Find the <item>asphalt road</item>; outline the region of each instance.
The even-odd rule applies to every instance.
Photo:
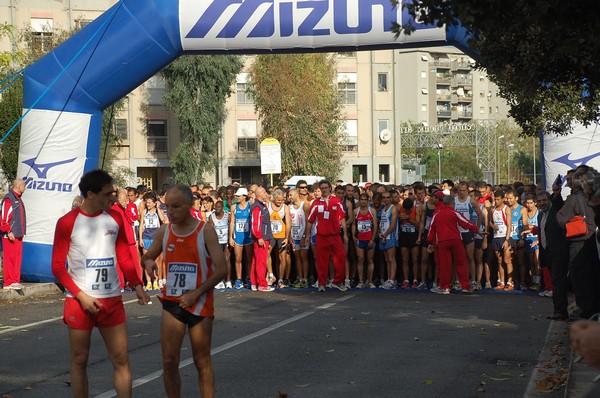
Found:
[[[251,292],[246,290],[218,292],[212,344],[217,396],[226,397],[312,397],[522,397],[535,381],[534,367],[541,361],[541,354],[551,323],[543,317],[551,311],[551,300],[531,295],[512,294],[452,295],[442,296],[424,292],[354,290],[346,293],[335,291],[319,293],[312,289],[267,293]],[[66,326],[62,323],[62,295],[53,294],[14,301],[0,301],[0,397],[70,397],[69,354]],[[159,332],[160,306],[156,298],[153,305],[143,307],[133,303],[126,304],[130,341],[129,351],[134,377],[134,396],[149,398],[165,396],[162,383]],[[88,370],[91,397],[113,397],[111,366],[99,334],[94,332]],[[186,339],[181,357],[182,397],[198,396],[197,378]],[[125,294],[125,302],[135,299],[133,294]]]

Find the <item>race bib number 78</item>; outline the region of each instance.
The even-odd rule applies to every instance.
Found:
[[[194,263],[168,263],[168,269],[166,285],[166,289],[167,295],[175,297],[183,295],[183,294],[196,288],[197,279],[198,265]]]

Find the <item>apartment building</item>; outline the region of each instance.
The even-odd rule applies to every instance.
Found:
[[[491,83],[484,72],[473,70],[473,60],[453,47],[436,47],[421,49],[337,53],[337,85],[344,108],[343,112],[345,121],[344,137],[340,143],[344,150],[344,166],[340,178],[347,182],[376,181],[399,183],[407,182],[400,137],[402,124],[413,121],[424,126],[458,123],[468,123],[474,120],[506,119],[508,107],[498,95],[498,88]],[[162,96],[165,88],[161,76],[155,76],[125,97],[125,109],[115,117],[115,131],[123,138],[118,153],[118,164],[131,169],[135,177],[129,182],[133,185],[141,182],[156,190],[163,182],[170,182],[171,174],[169,158],[180,142],[180,129],[176,117],[165,108]],[[259,116],[255,113],[252,99],[246,92],[248,73],[254,57],[245,56],[245,69],[237,76],[233,94],[227,101],[227,118],[223,126],[218,152],[221,162],[218,168],[205,176],[205,180],[217,185],[235,182],[246,183],[261,181],[259,151],[261,133]],[[83,27],[117,1],[111,0],[0,0],[0,16],[3,21],[18,28],[30,26],[34,41],[42,48],[53,29],[69,30]],[[4,37],[0,43],[0,51],[10,51],[12,42]]]

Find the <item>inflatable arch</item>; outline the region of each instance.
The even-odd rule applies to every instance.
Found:
[[[407,23],[408,14],[400,7],[394,8],[388,0],[144,0],[122,0],[60,46],[27,69],[24,79],[24,112],[21,134],[18,175],[26,179],[27,189],[23,197],[27,207],[27,234],[24,244],[22,275],[28,281],[54,281],[50,265],[55,221],[70,209],[73,198],[78,194],[77,185],[83,173],[98,166],[101,133],[102,111],[147,80],[180,55],[187,54],[336,51],[452,45],[468,52],[464,30],[459,27],[448,30],[434,26],[417,24],[417,29],[412,35],[395,38],[391,28],[393,22]]]

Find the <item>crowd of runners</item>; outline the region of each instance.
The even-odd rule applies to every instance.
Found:
[[[336,287],[342,289],[410,289],[429,290],[444,294],[454,291],[467,293],[487,289],[499,291],[528,290],[539,292],[540,296],[553,297],[553,288],[549,270],[539,258],[538,225],[538,202],[541,195],[551,202],[560,196],[560,185],[556,185],[553,193],[547,193],[542,185],[515,184],[494,186],[482,182],[456,182],[449,180],[427,186],[419,182],[404,186],[380,184],[331,184],[327,181],[311,184],[301,180],[292,188],[281,186],[267,190],[255,184],[247,187],[236,185],[215,188],[205,185],[191,185],[194,197],[193,216],[213,225],[230,266],[226,278],[217,285],[217,289],[248,289],[270,291],[274,289]],[[477,226],[476,232],[458,226],[467,264],[468,282],[463,285],[453,268],[451,286],[439,286],[436,244],[428,234],[434,214],[443,206],[445,197],[453,198],[451,207]],[[128,203],[141,253],[146,251],[160,225],[169,221],[163,203],[166,186],[159,192],[148,191],[144,186],[127,189]],[[258,283],[251,281],[252,265],[256,260],[251,211],[258,188],[266,193],[260,200],[268,210],[271,236],[267,245],[265,280],[270,289],[259,289]],[[317,239],[325,239],[319,232],[319,216],[330,197],[338,200],[342,211],[337,233],[343,246],[326,248],[331,253],[325,282],[319,283]],[[146,290],[158,290],[164,282],[164,270],[159,266],[157,275],[145,275]],[[344,256],[338,284],[334,265],[342,250]],[[324,201],[323,191],[328,185],[332,188]]]

